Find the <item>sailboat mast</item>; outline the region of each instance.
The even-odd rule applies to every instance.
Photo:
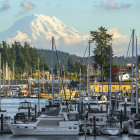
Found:
[[[136,114],[140,113],[139,112],[138,105],[138,80],[137,82],[138,74],[138,64],[137,66],[138,62],[137,47],[137,37],[136,39]]]
[[[1,110],[1,52],[0,54],[0,112]]]
[[[52,105],[54,102],[54,80],[53,75],[54,61],[54,37],[52,37],[52,72],[51,70],[52,74]]]
[[[111,43],[110,50],[110,75],[109,73],[110,77],[109,75],[110,80],[110,84],[109,97],[109,107],[111,110],[111,63],[112,59],[111,61],[112,51],[112,45]]]
[[[39,57],[38,60],[38,112],[40,112],[40,82],[39,84],[40,80],[40,77],[39,72],[40,74],[39,67]]]
[[[121,73],[120,82],[120,89],[119,87],[121,94],[121,100],[123,96],[122,93],[122,80],[121,67],[121,63],[120,65],[120,75]]]
[[[131,66],[132,70],[131,75],[131,102],[133,99],[133,67],[134,61],[133,63],[134,59],[134,28],[132,31],[132,57]]]
[[[80,86],[79,84],[79,89],[80,97],[79,95],[80,99],[80,103],[81,101],[81,67],[80,70],[79,80]]]
[[[13,63],[13,81],[14,79],[14,70],[15,72],[14,67],[14,60]]]
[[[88,63],[88,73],[87,77],[88,75],[87,80],[87,88],[88,96],[88,100],[89,102],[90,89],[90,39],[89,42],[89,50]]]

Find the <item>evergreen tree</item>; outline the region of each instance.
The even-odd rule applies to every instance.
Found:
[[[102,27],[98,28],[98,31],[91,31],[92,41],[93,42],[95,42],[96,47],[93,52],[94,54],[93,58],[94,60],[94,65],[97,70],[98,66],[101,70],[101,75],[103,78],[103,72],[106,75],[107,74],[110,62],[110,55],[112,55],[112,62],[113,60],[113,52],[111,48],[110,43],[112,40],[112,35],[111,35],[107,33],[107,29],[103,28],[105,27]]]

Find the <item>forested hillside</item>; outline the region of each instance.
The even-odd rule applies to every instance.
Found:
[[[15,43],[10,46],[6,41],[3,41],[0,45],[1,58],[2,66],[3,68],[3,64],[5,65],[7,61],[8,66],[11,70],[13,69],[13,65],[14,63],[15,73],[15,77],[18,78],[19,78],[21,74],[25,73],[30,75],[32,73],[30,72],[35,72],[38,68],[37,69],[38,63],[38,57],[40,61],[40,69],[51,70],[51,64],[52,54],[51,50],[49,50],[33,48],[26,42],[25,41],[24,45],[21,45],[20,42],[13,42]],[[88,59],[87,57],[83,58],[75,55],[71,55],[68,53],[63,52],[59,51],[54,51],[54,71],[56,72],[58,69],[58,61],[60,61],[61,69],[63,69],[68,72],[78,73],[81,66],[82,70],[82,73],[86,73],[86,66],[84,65],[87,65]],[[113,59],[115,65],[126,65],[127,63],[131,63],[131,59],[130,58],[120,57],[115,56]],[[91,57],[91,65],[93,65],[93,57]]]
[[[29,44],[25,42],[24,45],[22,45],[18,42],[16,42],[10,46],[4,40],[0,45],[1,58],[2,62],[2,66],[6,64],[7,62],[9,69],[10,67],[11,71],[14,63],[15,75],[16,77],[20,76],[18,75],[25,72],[31,73],[31,69],[34,72],[37,68],[38,61],[39,55],[38,50],[35,48],[30,47],[30,45]],[[40,60],[40,68],[43,68],[48,69],[47,64],[45,62],[41,57]]]
[[[82,58],[83,57],[75,56],[77,55],[72,55],[68,53],[59,51],[54,51],[54,65],[58,65],[58,59],[62,65],[64,65],[65,68],[67,68],[69,57],[75,64],[75,62],[80,61],[82,63],[86,64],[87,60]],[[51,50],[39,49],[38,49],[40,57],[42,57],[45,62],[47,63],[49,68],[51,68],[52,53]]]

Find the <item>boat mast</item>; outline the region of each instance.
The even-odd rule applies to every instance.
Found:
[[[79,95],[80,99],[80,103],[81,101],[81,68],[80,66],[80,71],[79,80],[80,86],[79,84],[79,89],[80,93],[79,91],[80,95],[79,93],[80,97]]]
[[[110,50],[110,71],[109,75],[110,75],[109,77],[110,83],[109,96],[109,109],[111,110],[111,62],[112,50],[112,45],[111,43]],[[108,113],[108,115],[109,115],[109,114]]]
[[[88,98],[88,102],[89,104],[89,100],[90,90],[90,39],[88,45],[89,43],[89,50],[88,63],[88,74],[87,77],[88,75],[87,80],[87,86]]]
[[[1,52],[0,54],[0,112],[1,110]]]
[[[60,90],[60,61],[58,59],[58,66],[59,64],[58,69],[58,94],[60,98],[60,103],[61,103]]]
[[[13,63],[13,81],[14,79],[14,70],[15,72],[14,64],[14,60]]]
[[[138,62],[137,47],[137,37],[136,39],[136,114],[140,113],[139,112],[138,103],[138,80],[137,82],[138,74],[138,64],[137,66]]]
[[[40,112],[40,84],[39,81],[40,83],[40,79],[39,72],[40,74],[39,67],[39,56],[38,59],[38,112]]]
[[[54,60],[54,37],[52,37],[52,72],[51,70],[52,74],[52,105],[54,102],[54,81],[53,74]]]
[[[133,63],[134,55],[134,28],[132,31],[132,57],[131,66],[132,70],[131,75],[131,102],[133,99],[133,67],[134,61]]]

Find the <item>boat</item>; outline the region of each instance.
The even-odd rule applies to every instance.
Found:
[[[139,119],[135,119],[135,120],[129,122],[130,126],[129,124],[128,130],[128,134],[131,135],[136,136],[140,136],[140,120]]]
[[[117,126],[113,127],[115,126],[104,126],[102,129],[101,134],[104,135],[116,136],[121,134],[121,130],[120,127],[115,127]]]
[[[78,135],[79,133],[79,126],[78,115],[79,115],[77,111],[70,111],[67,106],[65,106],[61,105],[60,108],[52,109],[49,111],[42,113],[36,120],[38,121],[34,122],[24,123],[14,124],[14,123],[9,125],[10,128],[14,136],[15,135]]]
[[[18,111],[14,117],[14,119],[15,123],[19,122],[17,123],[21,122],[22,124],[24,122],[28,122],[30,120],[34,120],[36,115],[35,113],[36,111],[35,107],[34,107],[30,104],[32,103],[25,100],[24,102],[20,102],[18,109]]]

